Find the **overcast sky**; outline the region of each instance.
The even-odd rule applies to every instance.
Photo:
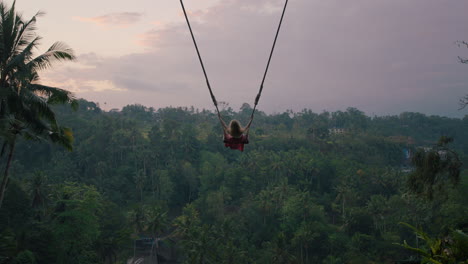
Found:
[[[398,114],[405,111],[414,111],[430,114],[463,117],[468,110],[458,111],[458,99],[468,93],[468,66],[458,62],[457,56],[468,57],[468,48],[456,46],[456,40],[468,40],[468,0],[290,0],[283,25],[258,109],[271,113],[308,108],[316,112],[343,110],[353,106],[371,115]],[[78,96],[99,103],[104,110],[136,103],[157,108],[168,106],[192,106],[214,110],[178,0],[92,0],[68,1],[46,0],[17,0],[17,8],[27,19],[40,10],[47,13],[38,19],[38,34],[44,38],[41,47],[43,51],[56,41],[63,41],[73,48],[78,57],[77,62],[61,64],[41,75],[43,83],[71,90]],[[236,111],[244,101],[252,105],[259,86],[280,16],[284,0],[184,0],[205,63],[213,90],[218,100],[228,102]]]

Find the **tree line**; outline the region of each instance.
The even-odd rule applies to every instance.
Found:
[[[309,110],[269,115],[260,111],[251,130],[251,142],[243,153],[225,148],[222,142],[222,132],[214,112],[189,108],[163,108],[157,110],[140,105],[128,105],[120,111],[105,112],[92,102],[80,100],[78,112],[63,106],[54,107],[59,122],[73,130],[75,140],[74,151],[70,152],[56,145],[19,140],[11,171],[11,180],[1,213],[2,244],[21,245],[8,255],[10,260],[28,255],[38,263],[118,263],[133,257],[135,240],[150,238],[159,243],[148,249],[160,263],[322,263],[392,263],[398,261],[421,261],[421,256],[396,244],[407,243],[425,250],[422,240],[401,222],[414,226],[435,237],[443,238],[458,230],[466,233],[468,215],[464,201],[468,186],[466,169],[460,167],[460,179],[455,183],[437,173],[438,184],[433,186],[431,197],[412,189],[411,179],[416,179],[416,185],[428,187],[412,157],[424,160],[429,148],[438,152],[442,146],[455,152],[460,163],[466,160],[467,139],[463,136],[468,126],[468,119],[447,118],[416,113],[403,113],[398,116],[369,117],[353,107],[343,111],[315,113]],[[222,115],[247,121],[251,109],[246,105],[238,111],[225,107]],[[448,142],[437,144],[440,136],[449,133],[455,144]],[[342,128],[344,133],[334,133],[328,128]],[[48,244],[33,243],[37,239],[47,239]]]

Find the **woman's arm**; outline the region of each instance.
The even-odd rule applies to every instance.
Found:
[[[253,120],[253,117],[252,117],[249,122],[244,129],[244,133],[248,133],[249,130]]]
[[[223,126],[223,130],[226,132],[228,129],[227,125],[226,124],[222,118],[220,114],[221,113],[218,113],[218,117],[222,126]]]

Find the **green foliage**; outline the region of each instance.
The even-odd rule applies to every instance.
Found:
[[[453,231],[450,235],[442,239],[440,238],[432,238],[420,228],[417,228],[406,223],[400,223],[411,229],[425,244],[425,248],[414,247],[409,245],[405,240],[403,244],[397,244],[416,253],[421,256],[421,263],[443,264],[462,263],[468,263],[468,236],[460,230]]]
[[[459,158],[457,153],[450,149],[446,146],[454,139],[445,137],[441,137],[437,145],[428,150],[422,149],[418,150],[412,158],[412,162],[416,168],[414,172],[408,177],[408,183],[410,190],[419,195],[432,199],[433,199],[435,191],[442,191],[448,183],[455,185],[459,183],[462,163]]]
[[[14,260],[10,263],[15,264],[35,264],[37,263],[35,259],[34,254],[30,251],[26,250],[21,252],[13,259]]]
[[[185,256],[183,263],[199,263],[212,262],[215,258],[213,250],[214,246],[214,241],[210,236],[210,227],[201,223],[198,212],[193,205],[187,205],[183,210],[182,215],[175,219],[174,224],[176,229],[175,233],[180,239],[180,244]]]
[[[15,235],[12,229],[3,229],[1,233],[0,234],[0,263],[5,263],[15,257],[16,250],[16,246]]]
[[[100,194],[96,191],[94,187],[67,183],[58,187],[54,194],[57,198],[53,218],[53,225],[54,235],[59,239],[60,243],[58,246],[57,258],[59,263],[87,263],[92,262],[96,258],[95,254],[92,250],[93,245],[99,236],[99,215],[102,205]]]
[[[16,181],[11,180],[4,210],[0,209],[0,229],[11,231],[4,243],[11,246],[9,262],[23,250],[32,252],[37,263],[124,263],[135,254],[135,258],[158,255],[158,260],[185,263],[392,263],[416,258],[416,254],[391,244],[405,239],[415,245],[414,234],[398,225],[402,221],[415,224],[437,234],[459,229],[466,233],[466,201],[467,176],[465,168],[461,167],[460,182],[446,191],[446,195],[434,195],[432,201],[408,191],[406,183],[411,167],[406,155],[419,146],[426,146],[449,129],[458,144],[454,147],[461,162],[466,160],[467,139],[461,131],[467,128],[463,120],[433,117],[415,113],[405,113],[399,116],[369,118],[352,109],[342,112],[316,114],[308,110],[271,115],[259,112],[251,134],[251,142],[243,153],[225,149],[215,115],[209,111],[184,108],[151,109],[138,105],[127,106],[123,111],[104,112],[95,103],[80,101],[80,107],[76,113],[61,105],[54,108],[61,123],[74,129],[75,149],[72,153],[51,145],[19,140],[11,171]],[[347,129],[345,134],[312,135],[306,131],[316,125],[322,129],[341,127]],[[138,238],[154,238],[147,248],[132,248]],[[228,114],[241,120],[243,113],[230,110]],[[263,129],[262,135],[254,133],[258,127]],[[438,182],[444,186],[451,180]]]
[[[128,256],[128,246],[131,242],[130,237],[131,233],[131,229],[128,224],[126,217],[117,205],[109,201],[103,201],[102,208],[99,212],[99,236],[92,247],[92,248],[96,250],[97,256],[101,263],[115,263],[120,258],[124,258]]]
[[[0,230],[7,227],[10,227],[14,229],[20,229],[31,220],[32,212],[29,210],[30,206],[30,199],[28,195],[23,187],[18,181],[11,180],[9,186],[8,191],[5,196],[5,204],[0,210]]]

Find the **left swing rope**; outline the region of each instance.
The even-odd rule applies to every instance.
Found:
[[[208,89],[209,89],[210,95],[214,104],[219,117],[220,117],[221,119],[217,101],[212,91],[210,83],[201,57],[198,46],[193,33],[186,11],[182,0],[180,0],[180,4],[181,4],[188,27],[195,47],[204,75]]]

